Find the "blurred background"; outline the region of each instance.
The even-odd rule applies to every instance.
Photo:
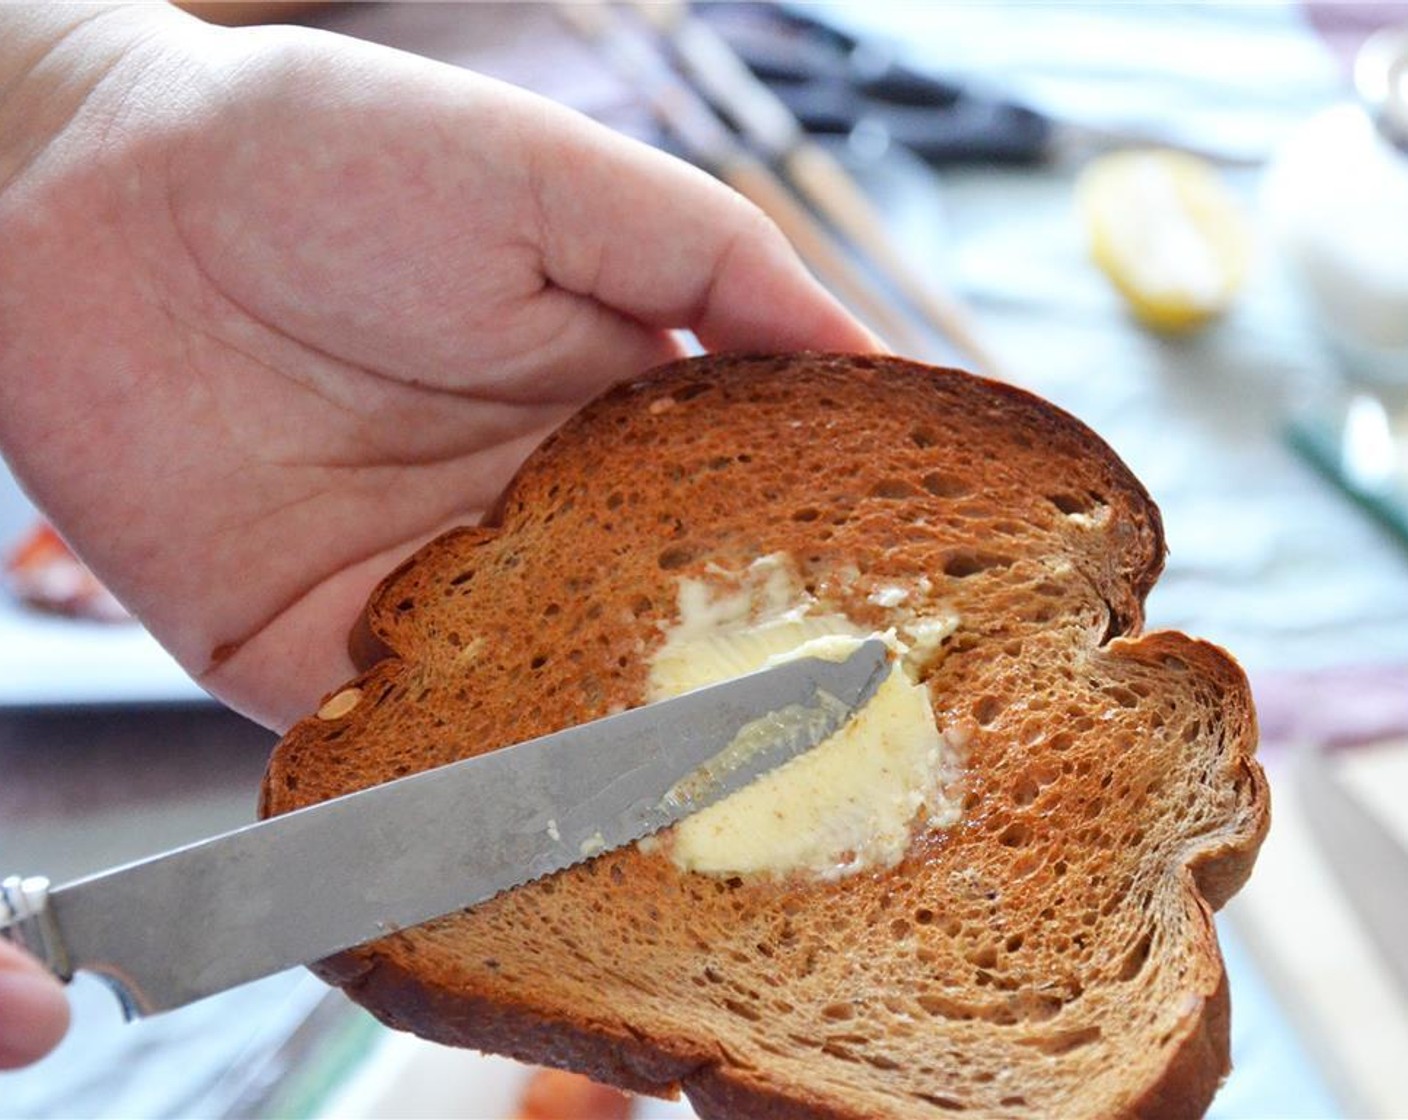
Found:
[[[1213,1106],[1214,1117],[1408,1116],[1408,411],[1408,29],[1408,6],[1397,4],[870,3],[827,4],[206,4],[208,19],[300,21],[442,59],[531,88],[708,168],[773,212],[818,275],[904,355],[978,370],[1040,392],[1091,425],[1129,463],[1163,509],[1170,551],[1166,573],[1149,601],[1149,627],[1176,627],[1229,647],[1254,679],[1275,822],[1252,882],[1219,918],[1232,986],[1235,1071]],[[0,470],[0,846],[6,870],[69,878],[249,821],[270,736],[214,706],[75,566]],[[85,977],[75,983],[76,1028],[59,1052],[35,1069],[0,1076],[0,1116],[517,1116],[531,1071],[391,1035],[303,973],[289,973],[160,1018],[124,1028],[110,993]],[[583,1111],[552,1095],[575,1087],[538,1083],[549,1116],[689,1116],[685,1107],[600,1100]]]

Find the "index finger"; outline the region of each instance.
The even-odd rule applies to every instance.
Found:
[[[58,982],[46,974],[32,959],[4,941],[0,941],[0,1070],[17,1068],[37,1060],[56,1046],[67,1029],[69,1017],[67,1000]]]

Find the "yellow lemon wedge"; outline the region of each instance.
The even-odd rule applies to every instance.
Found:
[[[1136,317],[1151,328],[1170,334],[1194,329],[1228,309],[1242,284],[1248,263],[1250,239],[1246,221],[1214,166],[1191,154],[1162,150],[1127,150],[1101,156],[1086,166],[1077,183],[1077,194],[1093,259],[1126,300]]]

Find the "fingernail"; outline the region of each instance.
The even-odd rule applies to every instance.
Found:
[[[0,971],[0,1069],[10,1069],[33,1062],[53,1049],[66,1031],[69,1019],[69,1006],[62,987],[50,977],[31,971]]]

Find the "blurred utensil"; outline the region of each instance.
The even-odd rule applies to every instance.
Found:
[[[767,3],[696,4],[693,13],[727,43],[752,76],[764,84],[809,135],[848,136],[857,155],[881,154],[891,143],[901,145],[936,167],[960,164],[1036,164],[1052,156],[1054,123],[1041,113],[1010,101],[979,95],[972,90],[903,65],[881,44],[861,41],[817,19]]]
[[[818,278],[857,314],[890,348],[921,353],[924,344],[913,326],[874,288],[831,235],[794,196],[768,165],[741,145],[706,101],[674,72],[656,49],[613,10],[600,3],[560,3],[556,9],[568,25],[601,51],[606,61],[639,90],[690,160],[718,177],[755,203],[774,220]]]
[[[822,4],[802,12],[801,5],[727,1],[694,4],[691,9],[724,37],[754,75],[767,84],[810,134],[847,136],[852,150],[862,157],[881,154],[891,145],[902,146],[939,169],[972,164],[1026,166],[1049,163],[1075,165],[1109,150],[1133,146],[1172,147],[1225,165],[1260,163],[1260,158],[1216,144],[1202,145],[1185,137],[1175,142],[1158,123],[1105,127],[1058,118],[1015,100],[903,64],[898,45],[858,37],[840,28]]]
[[[1322,400],[1289,421],[1284,432],[1288,445],[1346,496],[1390,530],[1403,544],[1408,545],[1408,467],[1404,455],[1404,441],[1394,433],[1394,415],[1380,396],[1372,393],[1352,392],[1338,400]]]
[[[1337,403],[1321,401],[1292,418],[1284,427],[1285,442],[1324,478],[1392,534],[1402,546],[1408,547],[1408,442],[1398,429],[1405,423],[1405,417],[1395,415],[1379,395],[1355,391]]]
[[[957,298],[920,273],[897,246],[881,216],[840,160],[811,137],[788,105],[751,71],[725,38],[706,22],[694,16],[685,0],[635,0],[633,7],[666,37],[691,81],[713,105],[719,108],[766,160],[778,166],[812,206],[840,231],[939,335],[957,347],[979,372],[1000,377],[999,364],[981,339],[972,315]]]

